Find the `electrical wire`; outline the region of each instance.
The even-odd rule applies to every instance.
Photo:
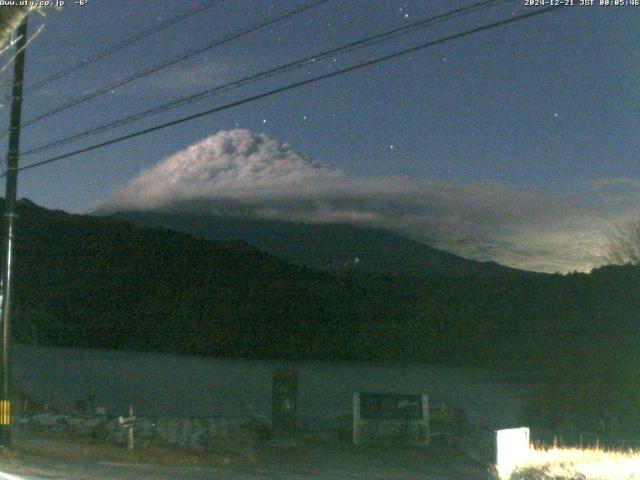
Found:
[[[354,65],[332,72],[300,81],[242,99],[217,107],[125,135],[121,136],[83,148],[18,168],[18,172],[53,163],[68,158],[167,128],[203,117],[238,106],[314,83],[385,62],[393,59],[478,33],[497,28],[563,8],[563,6],[551,6],[494,22],[462,32],[431,41],[374,59]],[[7,176],[5,171],[0,177]]]
[[[184,97],[162,105],[110,122],[94,127],[49,143],[43,144],[21,152],[22,157],[45,151],[137,121],[183,106],[211,97],[215,95],[304,67],[311,63],[316,63],[332,57],[391,40],[400,36],[409,34],[437,23],[468,14],[509,1],[510,0],[486,0],[461,8],[457,9],[378,34],[334,48],[307,56],[303,58],[262,72]]]
[[[141,32],[135,34],[110,47],[87,58],[80,60],[57,72],[25,88],[25,93],[33,92],[55,81],[65,77],[102,59],[134,44],[154,34],[162,31],[184,20],[207,10],[215,5],[223,2],[225,0],[209,0],[209,1],[168,19],[161,23]]]
[[[32,118],[22,123],[20,127],[25,128],[56,114],[115,90],[134,81],[162,70],[193,57],[266,27],[299,14],[328,2],[330,0],[316,0],[291,10],[283,14],[249,26],[227,35],[220,37],[203,47],[197,48],[170,60],[135,73],[119,80],[109,85],[102,87],[87,94],[70,100],[65,103]],[[9,130],[4,130],[1,136],[5,136]]]

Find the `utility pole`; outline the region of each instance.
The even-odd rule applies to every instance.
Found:
[[[0,371],[0,448],[11,448],[10,370],[10,310],[14,232],[14,225],[17,194],[18,161],[19,155],[24,66],[27,35],[27,16],[17,29],[16,56],[14,70],[8,152],[7,157],[4,227],[4,246],[0,290],[0,310],[1,332],[0,352],[2,365]]]

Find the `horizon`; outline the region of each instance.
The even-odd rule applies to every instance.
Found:
[[[531,270],[524,269],[503,264],[490,259],[486,260],[479,260],[463,256],[432,245],[419,239],[415,239],[400,232],[379,226],[360,225],[350,222],[343,221],[319,223],[306,222],[301,220],[290,220],[242,216],[227,212],[206,214],[213,220],[221,218],[235,220],[252,224],[280,224],[296,226],[311,226],[321,228],[347,227],[352,229],[376,232],[390,235],[409,242],[415,242],[431,249],[463,259],[484,264],[494,264],[499,266],[531,273],[554,275],[565,275],[577,273],[589,274],[598,269],[610,266],[625,266],[614,262],[606,262],[596,266],[587,271],[580,271],[576,270],[566,272]],[[42,205],[26,197],[18,197],[18,204],[25,203],[53,212],[59,211],[69,215],[77,215],[89,217],[103,217],[111,219],[116,222],[121,222],[147,229],[156,229],[160,224],[133,221],[127,218],[127,214],[155,214],[170,217],[195,218],[202,218],[203,212],[184,210],[166,210],[139,208],[134,207],[129,210],[104,210],[96,209],[84,212],[71,212],[60,209],[52,209]],[[225,244],[233,240],[216,240],[198,234],[194,237],[216,244],[217,243]],[[194,236],[187,230],[171,227],[164,227],[180,235]],[[266,254],[278,257],[281,256],[268,251],[245,240],[241,240]],[[297,263],[283,258],[279,258],[286,263]],[[0,195],[0,201],[4,202],[4,196]]]
[[[636,162],[640,141],[632,133],[640,123],[640,113],[635,106],[638,32],[634,27],[640,11],[634,8],[615,9],[595,6],[565,8],[437,46],[352,73],[230,109],[210,117],[21,173],[18,193],[48,208],[81,213],[111,199],[164,161],[213,136],[242,129],[267,137],[302,159],[322,163],[324,172],[340,177],[341,199],[355,208],[356,224],[380,226],[461,256],[536,271],[556,272],[587,271],[602,263],[603,244],[614,229],[637,217],[639,211],[640,167]],[[302,1],[281,0],[268,3],[249,0],[214,6],[175,24],[166,32],[156,34],[31,93],[28,87],[80,59],[90,59],[107,47],[204,3],[147,2],[147,9],[109,1],[68,6],[41,19],[32,16],[31,33],[45,26],[27,49],[25,109],[23,117],[26,121],[100,87],[198,49],[213,39],[299,7]],[[358,39],[447,12],[446,2],[392,1],[377,2],[375,8],[356,2],[335,10],[330,1],[125,85],[23,130],[23,151],[207,88],[211,88]],[[115,130],[125,134],[260,92],[494,21],[534,11],[514,2],[498,2],[495,6],[431,26],[380,45],[315,62],[285,78],[276,77],[236,93],[226,93]],[[21,159],[22,166],[114,137],[108,133]],[[327,196],[329,180],[322,179],[316,193]],[[91,34],[107,39],[103,42],[76,41]],[[410,209],[400,223],[394,216],[404,208]],[[7,71],[3,88],[7,94],[11,82]],[[348,196],[349,184],[356,185],[354,198]],[[359,203],[364,189],[368,208]],[[426,199],[435,202],[436,208],[426,208]],[[406,199],[413,195],[423,199],[417,203]],[[184,41],[167,43],[176,36]]]

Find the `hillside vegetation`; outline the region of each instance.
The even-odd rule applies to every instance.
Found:
[[[171,213],[145,210],[141,211],[120,211],[110,214],[114,218],[141,225],[163,227],[217,242],[242,240],[289,263],[324,270],[356,273],[361,272],[407,275],[422,278],[435,276],[456,277],[472,276],[478,277],[535,276],[535,273],[502,266],[494,262],[481,262],[464,258],[409,239],[385,229],[366,228],[350,224],[307,224],[278,220],[189,213],[189,210]]]
[[[51,345],[172,352],[224,357],[393,360],[497,366],[518,369],[534,367],[545,373],[528,408],[533,419],[549,425],[587,423],[599,425],[601,419],[637,420],[639,360],[638,317],[640,310],[640,269],[633,267],[605,267],[588,274],[491,277],[421,278],[387,274],[330,273],[288,264],[245,243],[215,243],[166,230],[140,227],[111,219],[53,212],[22,200],[17,224],[14,335],[21,340]]]
[[[520,466],[510,474],[509,480],[635,480],[640,479],[640,453],[633,451],[609,451],[598,448],[587,448],[583,449],[571,448],[557,448],[545,449],[538,448],[530,451],[526,463]]]

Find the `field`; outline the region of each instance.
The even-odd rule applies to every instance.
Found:
[[[39,404],[48,404],[50,411],[62,412],[80,400],[86,399],[89,385],[95,389],[95,406],[104,407],[108,414],[123,415],[131,404],[137,416],[224,417],[270,417],[273,374],[278,368],[294,368],[298,373],[298,418],[303,426],[322,429],[330,428],[332,419],[348,416],[352,411],[353,392],[377,392],[428,393],[431,406],[449,405],[464,409],[472,424],[483,426],[488,430],[521,423],[521,405],[526,393],[526,386],[514,381],[513,377],[529,378],[526,371],[501,375],[478,368],[435,365],[354,362],[249,360],[208,358],[184,355],[130,352],[18,345],[13,350],[13,378],[17,389]]]

